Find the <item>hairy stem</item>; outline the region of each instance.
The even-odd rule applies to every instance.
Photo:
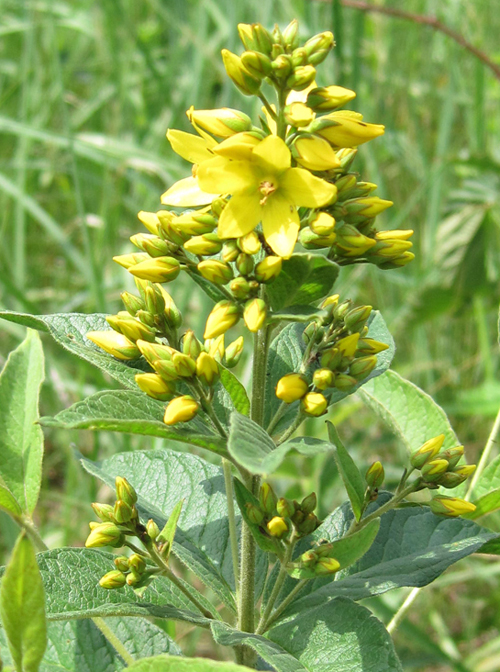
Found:
[[[227,500],[228,515],[231,552],[237,600],[238,602],[240,576],[239,569],[239,559],[238,538],[236,522],[234,502],[233,483],[231,469],[231,463],[223,458],[222,462]]]
[[[272,591],[265,609],[261,617],[260,621],[256,630],[256,634],[263,634],[266,630],[267,623],[283,585],[288,575],[286,568],[287,565],[291,560],[296,541],[295,534],[293,534],[288,545],[277,579]]]

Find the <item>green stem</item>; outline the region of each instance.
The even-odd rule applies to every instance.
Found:
[[[260,91],[259,96],[259,97],[270,116],[274,121],[277,121],[278,119],[277,115],[274,109],[272,108],[264,94],[263,95]]]
[[[231,464],[228,460],[222,459],[223,469],[227,501],[229,528],[230,544],[236,593],[237,603],[238,600],[240,576],[239,571],[239,560],[238,537],[235,512],[234,501],[233,483],[231,469]]]
[[[366,517],[358,521],[354,520],[346,536],[358,531],[364,527],[373,520],[381,516],[393,508],[408,495],[416,491],[419,487],[420,483],[420,479],[408,486],[398,494],[393,497],[385,504],[380,507],[374,512]]]
[[[265,609],[261,617],[260,621],[256,630],[256,634],[263,634],[266,630],[267,623],[283,585],[288,575],[286,568],[292,557],[294,547],[296,542],[295,533],[294,533],[291,538],[288,546],[276,581]]]
[[[500,431],[500,409],[499,409],[493,426],[484,449],[479,462],[471,480],[465,499],[470,501],[474,489],[479,479],[487,464],[492,449],[496,441],[496,439]]]
[[[293,434],[303,421],[305,418],[304,414],[300,411],[293,423],[288,428],[276,443],[277,447],[278,446],[285,442]]]
[[[266,624],[264,632],[269,630],[270,626],[274,623],[285,610],[298,594],[305,586],[308,583],[309,579],[301,579],[294,588],[288,595],[279,605],[268,620]]]
[[[286,103],[286,99],[288,94],[288,90],[284,89],[280,89],[278,93],[278,104],[277,127],[277,136],[285,140],[286,132],[286,122],[284,114],[284,110]]]
[[[92,620],[94,624],[115,649],[128,667],[135,663],[135,660],[115,634],[107,624],[103,618],[99,617],[94,617]]]
[[[270,422],[266,430],[270,436],[284,413],[288,405],[283,401],[282,401],[276,412]]]

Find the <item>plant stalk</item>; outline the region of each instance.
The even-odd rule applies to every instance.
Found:
[[[266,630],[267,623],[282,587],[288,575],[286,567],[292,558],[293,551],[296,542],[295,533],[294,533],[291,538],[288,546],[276,581],[265,609],[261,617],[260,621],[256,630],[256,634],[263,634]]]
[[[239,585],[240,581],[239,564],[238,534],[237,532],[234,500],[233,483],[231,469],[231,464],[228,460],[222,459],[222,462],[227,500],[229,531],[231,552],[235,585],[237,603],[239,598]]]

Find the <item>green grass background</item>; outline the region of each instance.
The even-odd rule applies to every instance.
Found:
[[[488,68],[446,35],[415,23],[345,7],[339,1],[243,0],[0,0],[0,308],[36,313],[117,311],[120,292],[133,286],[126,272],[111,262],[111,256],[132,250],[128,237],[141,229],[135,213],[142,209],[158,209],[160,192],[190,169],[170,149],[164,134],[168,126],[188,130],[187,107],[234,106],[254,114],[260,106],[241,96],[224,74],[219,52],[224,47],[239,51],[236,23],[258,21],[269,27],[299,18],[304,39],[327,28],[335,33],[337,48],[320,69],[319,84],[339,83],[358,92],[352,108],[363,112],[367,121],[386,124],[386,136],[361,148],[355,166],[367,180],[379,183],[379,195],[396,203],[380,220],[385,228],[413,228],[416,260],[404,270],[382,272],[364,265],[343,271],[339,286],[342,295],[380,308],[399,346],[393,367],[434,396],[449,414],[471,462],[481,451],[499,406],[497,322],[500,286],[500,83]],[[421,595],[395,637],[407,671],[492,672],[500,668],[498,561],[474,558],[462,562]],[[82,544],[90,516],[89,501],[110,496],[80,472],[72,456],[74,446],[92,456],[150,446],[151,440],[115,435],[47,431],[44,486],[38,521],[49,545]],[[498,0],[372,0],[376,4],[437,17],[500,63]],[[405,463],[401,447],[354,397],[335,408],[332,416],[360,465],[382,457],[393,481]],[[42,415],[49,415],[112,382],[45,340],[47,379],[43,390]],[[282,493],[296,496],[316,488],[322,497],[323,515],[344,497],[332,464],[321,457],[302,466],[290,459],[275,480]],[[211,304],[188,283],[177,280],[174,295],[188,325],[200,331]],[[0,324],[0,365],[23,336],[23,330],[9,323]],[[386,623],[408,593],[398,590],[370,603]],[[10,549],[17,531],[6,517],[0,517],[1,548]],[[192,634],[186,637],[188,652],[198,644]],[[492,515],[485,523],[500,530],[500,521]],[[319,425],[309,422],[304,431],[314,433]]]

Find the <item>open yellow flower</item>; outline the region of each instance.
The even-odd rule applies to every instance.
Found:
[[[200,188],[205,192],[231,194],[232,198],[222,212],[218,223],[218,237],[223,238],[236,238],[249,234],[261,221],[266,241],[277,255],[286,258],[291,256],[299,231],[298,207],[319,208],[330,202],[336,192],[335,186],[313,175],[305,169],[291,167],[291,153],[284,141],[276,136],[269,136],[256,144],[247,157],[237,160],[222,156],[204,161],[198,167],[197,178]]]

